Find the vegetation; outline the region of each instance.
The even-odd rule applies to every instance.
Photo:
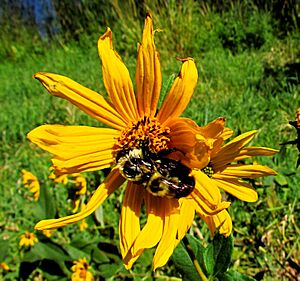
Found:
[[[227,4],[211,1],[145,1],[138,6],[134,0],[121,5],[116,1],[96,5],[98,1],[94,0],[81,7],[81,13],[67,5],[68,1],[58,1],[64,3],[57,9],[60,22],[60,32],[51,37],[42,39],[20,21],[15,21],[13,26],[4,16],[4,22],[0,48],[0,96],[1,102],[0,123],[1,141],[0,154],[0,191],[2,195],[0,218],[0,263],[5,262],[10,269],[0,268],[0,280],[43,280],[66,280],[70,278],[73,261],[86,257],[92,267],[92,272],[100,280],[180,280],[181,276],[175,267],[176,257],[154,274],[151,270],[151,250],[145,252],[130,273],[123,268],[118,247],[118,223],[122,199],[122,191],[112,195],[95,214],[87,218],[88,228],[80,231],[79,225],[72,225],[54,231],[50,239],[42,233],[36,233],[40,243],[31,248],[18,246],[21,237],[26,231],[34,232],[33,227],[40,219],[72,214],[72,203],[76,196],[76,183],[71,178],[66,185],[49,180],[50,156],[31,144],[26,138],[27,132],[42,124],[69,124],[97,126],[101,125],[65,101],[51,97],[31,76],[38,71],[46,71],[65,75],[84,85],[105,95],[96,45],[98,37],[109,25],[113,31],[115,47],[129,69],[132,79],[135,75],[136,45],[140,39],[145,11],[150,9],[156,29],[156,46],[160,53],[163,75],[163,93],[167,91],[169,83],[179,71],[180,63],[176,61],[177,57],[193,57],[197,63],[199,78],[197,89],[185,114],[203,125],[219,116],[226,117],[228,126],[238,133],[258,129],[259,133],[252,144],[258,146],[266,146],[281,150],[274,157],[258,159],[260,163],[266,164],[277,171],[279,175],[252,183],[260,194],[257,203],[244,203],[229,197],[232,204],[229,211],[233,219],[234,252],[231,267],[237,271],[253,277],[257,280],[298,280],[300,273],[300,192],[299,188],[300,174],[296,167],[298,153],[296,146],[279,144],[296,138],[296,130],[287,123],[295,118],[295,112],[300,106],[299,84],[300,60],[299,4],[288,1],[281,14],[274,15],[277,10],[267,0],[265,6],[257,1],[231,1]],[[41,186],[41,197],[37,202],[22,182],[23,168],[37,176]],[[107,171],[86,174],[88,191],[80,200],[85,201],[102,180]],[[204,245],[211,239],[207,228],[199,218],[189,232],[202,240]]]

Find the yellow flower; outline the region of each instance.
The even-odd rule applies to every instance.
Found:
[[[154,43],[154,33],[151,16],[147,15],[141,43],[138,48],[136,75],[136,94],[134,94],[133,85],[126,67],[113,47],[112,40],[112,31],[108,28],[104,35],[98,40],[98,49],[102,64],[103,81],[111,101],[105,100],[101,95],[61,75],[39,72],[35,76],[52,95],[66,99],[94,118],[113,128],[104,128],[79,126],[43,125],[30,132],[27,137],[34,143],[53,154],[52,164],[58,173],[77,173],[85,171],[92,171],[112,167],[111,171],[103,183],[99,186],[86,206],[78,213],[64,218],[45,220],[38,223],[36,229],[52,229],[80,221],[95,211],[109,195],[117,189],[127,180],[120,221],[120,246],[125,266],[129,269],[145,249],[157,246],[153,261],[154,270],[167,262],[177,244],[184,236],[191,225],[196,211],[206,215],[213,215],[228,207],[230,203],[222,201],[221,193],[214,181],[201,171],[209,162],[209,154],[216,139],[200,137],[192,120],[180,117],[190,100],[196,86],[198,75],[194,61],[190,58],[182,59],[182,67],[159,110],[157,107],[162,81],[159,56]],[[223,128],[217,120],[204,130],[208,136],[213,132]],[[148,218],[146,223],[141,229],[139,217],[144,204]],[[190,174],[193,167],[198,167]]]
[[[51,230],[44,230],[42,231],[45,236],[49,238],[52,236],[52,232],[54,231]]]
[[[29,191],[34,194],[33,195],[36,202],[37,201],[39,197],[40,191],[40,185],[38,180],[36,176],[35,176],[30,172],[23,169],[22,172],[22,180],[25,187],[29,188]]]
[[[54,167],[50,167],[50,169],[49,169],[51,172],[49,176],[47,177],[57,183],[61,183],[65,185],[67,185],[69,180],[68,179],[68,175],[65,174],[61,175],[56,175],[54,169]]]
[[[83,231],[88,228],[88,225],[85,220],[82,220],[79,225],[80,232],[81,231]]]
[[[0,264],[0,268],[1,268],[6,271],[9,271],[10,269],[10,268],[5,262],[1,262]]]
[[[26,232],[25,234],[21,235],[21,238],[19,244],[20,247],[26,246],[26,247],[30,246],[30,247],[35,245],[38,241],[38,240],[34,233]]]
[[[71,279],[73,281],[93,281],[94,279],[93,274],[89,271],[87,270],[91,268],[86,260],[86,258],[82,258],[77,261],[74,261],[74,264],[71,269],[74,273],[72,274]]]
[[[252,179],[272,175],[276,175],[275,171],[265,166],[256,163],[252,164],[242,164],[241,161],[254,156],[271,156],[277,153],[278,151],[270,148],[262,147],[252,147],[254,146],[245,147],[253,138],[257,134],[255,130],[240,135],[224,145],[224,141],[231,137],[233,133],[233,131],[225,127],[224,130],[216,132],[212,135],[209,136],[214,139],[218,139],[214,143],[210,152],[210,160],[206,167],[202,168],[202,171],[215,183],[217,187],[226,192],[227,192],[241,200],[248,202],[253,202],[257,201],[258,197],[257,193],[250,184],[244,181],[244,179]],[[231,218],[226,210],[222,210],[221,212],[212,216],[204,214],[200,215],[204,221],[208,224],[209,228],[212,233],[218,228],[221,234],[227,236],[231,233],[232,227]],[[199,133],[202,133],[201,137],[205,136],[205,127],[198,128]],[[225,121],[224,119],[223,124],[224,126]]]

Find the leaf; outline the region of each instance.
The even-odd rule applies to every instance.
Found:
[[[0,261],[4,261],[6,257],[9,250],[9,241],[7,240],[0,240]]]
[[[36,218],[41,220],[42,219],[51,218],[55,217],[56,211],[56,206],[54,198],[48,187],[44,185],[43,184],[40,188],[40,196],[38,202],[34,210],[34,214]]]
[[[285,176],[281,174],[279,174],[275,177],[275,181],[278,185],[283,186],[287,186],[288,184]]]
[[[173,253],[172,258],[173,261],[177,269],[182,275],[184,280],[194,281],[198,281],[199,280],[199,276],[189,255],[182,241],[180,243],[177,247]],[[194,236],[187,235],[187,238],[191,247],[192,247],[194,253],[199,263],[203,265],[203,255],[204,249],[202,245],[201,246],[200,241],[193,237]]]
[[[72,260],[65,252],[61,247],[53,243],[37,243],[34,247],[30,249],[30,251],[25,254],[23,260],[21,261],[26,262],[33,262],[38,261],[43,259],[47,259],[57,261],[70,261]]]
[[[211,244],[206,248],[204,258],[206,268],[209,275],[213,277],[217,275],[226,271],[231,261],[231,258],[233,250],[233,240],[232,236],[226,237],[222,235],[218,234],[216,234]]]
[[[256,281],[255,279],[246,275],[240,273],[236,271],[230,270],[231,271],[227,271],[227,272],[220,275],[218,275],[218,279],[224,281]]]

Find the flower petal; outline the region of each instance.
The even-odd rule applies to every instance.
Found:
[[[177,241],[181,241],[191,226],[193,222],[195,214],[195,205],[194,201],[188,198],[182,198],[179,200],[180,204],[180,211],[178,227],[177,234]]]
[[[98,50],[102,63],[102,72],[104,84],[109,95],[114,105],[118,112],[123,118],[126,122],[131,121],[137,120],[137,107],[131,79],[128,71],[126,67],[117,53],[113,48],[112,39],[112,32],[108,27],[107,30],[99,39],[98,42]]]
[[[34,78],[38,79],[48,91],[50,93],[54,96],[57,96],[67,100],[78,107],[83,111],[88,114],[92,117],[116,129],[120,129],[125,128],[127,124],[113,107],[113,106],[106,101],[102,96],[95,92],[64,76],[48,73],[40,72],[36,74],[35,73]]]
[[[176,239],[178,226],[179,222],[179,205],[178,200],[174,199],[163,198],[162,206],[161,207],[165,209],[164,212],[164,218],[163,233],[160,241],[155,252],[153,260],[153,268],[154,272],[158,267],[164,266],[167,262],[172,254],[177,243]]]
[[[153,117],[156,113],[157,105],[161,89],[162,77],[158,52],[156,50],[154,42],[154,34],[152,20],[151,15],[147,14],[143,33],[142,42],[138,48],[138,53],[136,73],[136,89],[138,108],[139,113],[140,117],[144,116],[144,115]]]
[[[278,150],[273,149],[264,147],[247,147],[240,150],[238,156],[237,155],[234,159],[234,161],[238,161],[244,159],[255,156],[271,156],[279,152],[278,151]]]
[[[242,178],[255,178],[267,176],[272,175],[276,175],[277,173],[273,170],[266,166],[261,165],[257,164],[248,165],[240,164],[235,164],[233,165],[229,165],[219,172],[214,174],[214,178],[224,179],[229,178],[237,178],[235,177]]]
[[[218,118],[204,126],[200,127],[198,127],[198,132],[203,136],[207,138],[216,138],[220,136],[223,132],[224,131],[225,119],[224,117],[220,117]]]
[[[240,150],[252,140],[257,131],[253,130],[243,134],[235,138],[222,147],[217,153],[212,154],[211,157],[211,161],[214,171],[217,171],[221,168],[228,163],[232,162],[237,155],[238,155]]]
[[[71,173],[92,170],[98,170],[108,166],[113,162],[113,147],[116,140],[119,135],[119,131],[107,128],[99,128],[84,126],[74,126],[52,125],[43,125],[36,128],[27,135],[30,141],[36,144],[43,149],[55,155],[54,159],[52,161],[55,168],[59,173]]]
[[[202,218],[206,223],[207,224],[212,235],[215,233],[216,229],[218,229],[220,234],[225,235],[223,236],[227,237],[231,234],[232,230],[232,221],[230,216],[227,210],[223,210],[220,212],[212,216],[202,216]]]
[[[185,109],[189,102],[192,96],[197,83],[198,76],[197,69],[194,62],[192,58],[185,58],[187,59],[182,59],[183,63],[179,76],[175,80],[158,113],[158,120],[162,123],[166,122],[168,119],[172,119],[177,117],[181,115],[181,114]]]
[[[193,170],[191,174],[195,178],[196,182],[195,188],[191,195],[195,202],[206,214],[210,215],[218,213],[221,210],[228,207],[231,204],[228,202],[221,202],[221,194],[215,182],[206,175],[200,171]]]
[[[250,202],[255,202],[258,200],[258,196],[257,192],[253,189],[251,185],[245,182],[241,181],[237,179],[220,179],[216,178],[215,181],[219,188],[223,189],[224,191],[229,193],[241,200],[243,201]]]
[[[145,248],[151,248],[155,246],[160,240],[162,236],[163,228],[164,209],[162,203],[164,198],[154,196],[147,192],[145,192],[145,202],[148,215],[147,221],[145,225],[141,231],[138,235],[136,240],[135,240],[129,253],[123,260],[124,263],[127,269],[131,268],[133,263],[142,253]]]
[[[57,219],[51,219],[43,220],[36,224],[35,229],[38,230],[55,229],[69,224],[78,222],[82,220],[94,212],[103,202],[106,198],[118,188],[120,187],[125,180],[119,173],[119,169],[115,168],[110,173],[102,184],[98,187],[88,203],[79,213],[61,218]]]
[[[140,186],[136,185],[129,181],[126,188],[123,200],[122,210],[121,214],[119,227],[120,239],[120,247],[122,256],[124,259],[128,252],[140,231],[140,210],[143,199],[143,190]],[[130,259],[127,263],[131,263]]]

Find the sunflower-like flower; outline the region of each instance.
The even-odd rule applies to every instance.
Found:
[[[203,129],[205,136],[201,136],[198,129],[194,129],[194,121],[179,117],[189,103],[197,82],[198,75],[194,61],[190,58],[182,59],[182,67],[159,110],[157,108],[162,81],[159,56],[154,44],[154,33],[151,16],[147,15],[141,43],[138,48],[136,75],[136,94],[134,94],[133,85],[126,67],[113,47],[112,40],[112,31],[108,28],[104,35],[98,41],[99,54],[102,61],[102,71],[104,83],[110,99],[110,102],[97,93],[61,75],[46,73],[37,73],[34,77],[39,80],[52,95],[66,99],[94,118],[113,128],[101,128],[81,126],[43,125],[30,132],[27,136],[31,141],[54,155],[52,163],[57,173],[67,174],[113,168],[105,180],[96,190],[88,203],[79,213],[66,217],[41,221],[36,226],[37,230],[52,229],[83,220],[97,209],[107,197],[127,181],[123,202],[119,227],[120,247],[125,267],[129,269],[145,249],[157,246],[153,261],[154,270],[167,262],[177,244],[182,239],[193,222],[195,211],[202,215],[213,216],[228,207],[230,203],[222,201],[221,193],[213,180],[200,170],[209,164],[209,156],[216,139],[209,136],[224,129],[216,120]],[[140,214],[144,204],[148,220],[142,228],[140,224]]]
[[[25,234],[22,234],[20,239],[19,246],[21,247],[25,246],[26,247],[31,247],[35,245],[38,241],[38,240],[34,233],[31,233],[27,231]]]
[[[39,197],[40,191],[40,185],[38,180],[37,177],[30,172],[26,170],[23,169],[22,172],[22,181],[24,186],[28,188],[31,193],[33,193],[34,200],[37,201]]]
[[[88,270],[92,268],[91,267],[87,261],[86,258],[82,258],[77,261],[74,261],[74,264],[71,269],[73,272],[71,279],[73,281],[93,281],[94,279],[94,278],[93,274]]]

